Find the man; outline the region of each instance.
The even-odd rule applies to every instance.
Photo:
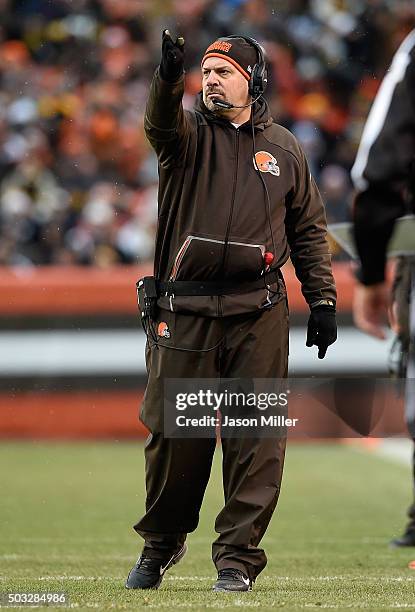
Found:
[[[386,338],[383,327],[389,312],[392,329],[403,336],[403,342],[409,344],[409,328],[410,260],[401,258],[394,286],[392,307],[389,311],[391,299],[385,278],[385,268],[387,245],[392,234],[395,220],[400,216],[413,210],[415,143],[415,29],[405,39],[394,56],[391,66],[379,90],[366,123],[352,173],[352,178],[357,191],[353,209],[355,238],[360,261],[360,268],[357,274],[359,283],[356,288],[354,302],[354,317],[356,325],[364,331],[380,339]],[[403,537],[391,541],[394,546],[415,546],[415,501],[408,512],[410,520]],[[411,385],[407,385],[406,400],[406,417],[411,435],[415,438],[415,403]],[[415,378],[413,357],[408,363],[407,378]],[[414,481],[415,477],[415,462],[414,458]]]
[[[157,310],[148,324],[149,337],[146,354],[149,379],[140,418],[152,432],[146,445],[146,513],[134,528],[145,540],[143,552],[127,578],[126,588],[158,588],[165,571],[184,556],[186,534],[195,530],[215,448],[215,439],[182,439],[163,437],[163,378],[283,378],[287,376],[288,342],[288,312],[283,278],[279,270],[290,254],[311,311],[306,346],[318,345],[320,359],[336,338],[335,305],[336,295],[326,237],[326,223],[323,205],[299,144],[288,131],[274,123],[262,95],[266,84],[266,68],[262,50],[252,38],[224,37],[210,45],[201,60],[203,89],[192,112],[182,110],[184,41],[179,37],[174,43],[167,29],[163,34],[161,63],[153,77],[145,117],[145,132],[159,159],[159,217],[156,240],[155,273],[158,299]],[[219,535],[211,549],[218,574],[214,591],[248,591],[266,564],[265,552],[258,546],[273,513],[279,494],[285,451],[285,438],[222,438],[225,505],[214,523]]]

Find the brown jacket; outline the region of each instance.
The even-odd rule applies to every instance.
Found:
[[[253,142],[250,121],[236,129],[229,121],[216,116],[204,106],[200,93],[193,111],[183,111],[184,76],[172,84],[162,80],[157,69],[152,81],[144,122],[147,137],[158,156],[159,166],[159,203],[154,275],[161,280],[222,280],[246,282],[260,277],[264,269],[263,253],[272,250],[265,189],[253,163]],[[256,152],[265,152],[262,175],[269,191],[272,228],[276,250],[271,268],[280,268],[290,256],[302,286],[303,294],[309,305],[323,298],[337,299],[326,236],[326,223],[324,207],[303,153],[294,135],[272,121],[266,101],[262,100],[253,106]],[[215,317],[254,311],[266,307],[270,300],[274,303],[286,295],[283,280],[271,286],[273,293],[269,294],[266,287],[240,295],[212,297],[160,297],[158,303],[160,307],[182,312],[192,312]]]

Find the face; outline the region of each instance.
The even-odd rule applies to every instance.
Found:
[[[248,82],[242,74],[229,62],[225,59],[215,57],[211,57],[206,59],[203,65],[202,70],[203,101],[206,107],[211,111],[221,114],[228,113],[230,109],[220,109],[211,101],[215,98],[232,103],[237,106],[241,106],[249,102],[248,86]]]

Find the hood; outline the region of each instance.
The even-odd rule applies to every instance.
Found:
[[[254,125],[256,129],[263,130],[268,127],[273,123],[273,119],[270,113],[269,106],[265,99],[262,97],[254,103],[253,108]],[[203,99],[202,92],[199,92],[196,98],[194,109],[197,112],[201,113],[208,122],[215,122],[223,124],[229,123],[229,120],[219,116],[209,110],[204,104]],[[241,129],[245,128],[250,129],[250,120],[241,126]]]

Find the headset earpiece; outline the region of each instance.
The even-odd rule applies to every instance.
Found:
[[[250,80],[248,84],[248,91],[252,98],[258,98],[264,93],[267,85],[267,70],[264,52],[260,44],[254,39],[248,36],[236,35],[232,35],[225,38],[242,38],[256,49],[258,58],[258,62],[253,66]]]
[[[266,68],[264,64],[256,64],[253,68],[251,76],[248,87],[249,93],[252,97],[252,98],[256,98],[263,94],[266,88],[267,82],[267,72]]]

